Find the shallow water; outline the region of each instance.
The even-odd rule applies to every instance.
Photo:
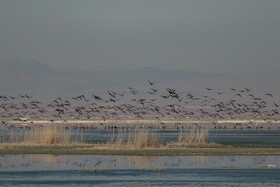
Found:
[[[51,185],[68,186],[87,186],[91,185],[102,186],[172,186],[269,186],[275,186],[279,185],[279,171],[261,170],[183,170],[167,170],[164,172],[158,173],[139,170],[110,170],[112,171],[101,173],[85,173],[77,171],[78,172],[56,172],[52,171],[46,172],[12,173],[10,173],[11,178],[4,180],[6,181],[1,180],[1,185],[28,186],[36,185],[45,186]]]
[[[268,186],[266,185],[276,186],[280,184],[280,156],[124,156],[102,155],[67,155],[29,154],[7,154],[0,157],[0,185],[11,185],[26,186],[35,185],[46,186],[51,185],[74,186],[87,186],[91,185],[102,186],[204,186]],[[94,168],[96,172],[92,172]]]
[[[222,144],[231,144],[241,146],[266,147],[280,147],[280,129],[209,129],[209,136],[208,141],[217,143]],[[65,132],[69,132],[74,140],[78,139],[82,136],[84,142],[96,143],[105,142],[118,138],[118,132],[121,130],[115,129],[116,130],[108,129],[76,129],[72,130],[68,130]],[[171,142],[177,142],[181,129],[149,129],[149,133],[150,132],[159,139],[162,143]],[[24,134],[26,130],[22,129],[2,129],[0,135],[0,140],[4,140],[9,141],[9,134]],[[127,130],[122,130],[122,132],[128,132],[122,136],[125,138],[129,138],[127,136],[133,137],[136,129]],[[190,130],[184,130],[183,133],[188,131]]]
[[[98,186],[255,186],[280,186],[280,156],[240,156],[236,155],[232,156],[127,156],[105,155],[63,155],[41,154],[5,154],[0,156],[0,185],[9,186],[48,186],[52,185],[67,186],[89,186],[93,185]],[[266,129],[209,129],[209,141],[226,144],[230,144],[271,147],[280,147],[280,131],[276,129],[272,130]],[[83,140],[87,142],[105,142],[117,137],[118,130],[94,129],[79,129],[69,131],[75,139],[82,134]],[[176,129],[168,129],[160,130],[152,129],[151,132],[158,137],[160,141],[165,142],[177,141],[180,131]],[[12,130],[6,129],[1,132],[1,136],[9,134]],[[13,133],[20,133],[19,129],[13,129]],[[132,135],[136,130],[130,130]]]

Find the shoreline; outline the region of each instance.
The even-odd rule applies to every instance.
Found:
[[[159,156],[177,156],[183,155],[187,156],[194,155],[210,155],[214,156],[223,155],[227,156],[234,155],[280,155],[280,148],[265,148],[235,147],[226,146],[218,147],[200,147],[178,148],[145,148],[141,149],[133,148],[114,148],[103,146],[98,146],[94,144],[82,145],[77,144],[69,145],[39,145],[41,144],[33,145],[28,145],[7,143],[0,145],[0,154],[56,154],[58,155],[67,154],[88,155],[86,154],[109,155],[131,155]]]

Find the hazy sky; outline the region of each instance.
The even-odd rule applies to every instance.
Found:
[[[60,69],[99,70],[109,69],[116,70],[131,69],[148,66],[156,67],[167,70],[183,69],[189,71],[217,72],[228,73],[243,73],[276,72],[280,70],[280,0],[274,0],[189,0],[59,0],[0,0],[0,63],[16,60],[29,61],[33,59]]]

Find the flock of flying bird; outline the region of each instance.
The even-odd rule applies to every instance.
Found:
[[[164,119],[162,118],[174,119],[242,119],[279,120],[279,108],[280,104],[276,103],[274,97],[271,93],[263,93],[262,97],[254,95],[251,89],[246,88],[242,89],[232,88],[222,92],[207,87],[203,90],[208,94],[198,95],[191,92],[187,93],[172,88],[168,88],[161,90],[157,87],[155,82],[148,81],[148,88],[138,90],[133,87],[128,87],[121,92],[109,90],[105,94],[99,95],[94,94],[90,95],[83,94],[65,99],[60,96],[48,103],[44,103],[33,99],[30,95],[24,94],[16,96],[12,96],[0,95],[0,117],[3,124],[8,120],[22,120],[27,117],[30,119],[66,120],[75,119],[79,120],[92,119],[100,119],[104,120],[109,119]]]

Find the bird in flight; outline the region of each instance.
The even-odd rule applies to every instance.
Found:
[[[155,82],[151,82],[149,79],[148,81],[151,86],[154,85]]]

